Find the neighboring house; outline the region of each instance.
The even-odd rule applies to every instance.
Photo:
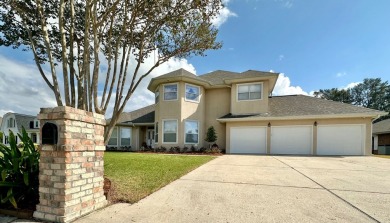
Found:
[[[32,116],[28,115],[13,113],[7,113],[3,116],[3,120],[0,126],[0,131],[4,133],[3,138],[2,144],[9,145],[9,129],[13,132],[16,137],[17,143],[21,142],[20,141],[19,137],[16,135],[22,133],[22,126],[23,126],[30,137],[33,141],[35,143],[39,143],[39,122],[36,116]]]
[[[217,144],[228,153],[275,154],[333,155],[366,155],[371,154],[371,136],[372,120],[386,113],[375,110],[302,95],[280,96],[271,96],[279,74],[251,70],[240,73],[224,71],[216,71],[198,76],[183,69],[180,69],[152,79],[149,84],[148,89],[155,94],[155,104],[129,113],[123,113],[109,144],[120,147],[122,140],[127,145],[131,145],[131,150],[137,150],[146,144],[152,147],[206,147],[209,143],[205,142],[205,135],[208,128],[213,125],[218,135]]]
[[[385,154],[390,155],[390,119],[387,119],[373,124],[373,153],[378,154]]]

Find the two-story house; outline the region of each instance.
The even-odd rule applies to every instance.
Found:
[[[26,131],[34,143],[38,143],[39,145],[40,139],[40,129],[39,131],[40,126],[39,122],[36,116],[33,116],[15,113],[7,113],[3,116],[3,120],[1,123],[0,127],[0,131],[4,133],[3,138],[2,144],[9,145],[9,129],[13,132],[16,137],[17,144],[19,141],[20,143],[19,137],[16,135],[22,133],[22,127],[24,127]]]
[[[372,120],[386,113],[370,109],[302,95],[278,96],[271,96],[279,74],[250,70],[240,73],[224,71],[216,71],[198,76],[183,69],[180,69],[152,79],[149,84],[148,89],[155,94],[155,104],[129,113],[123,113],[112,135],[108,146],[115,147],[131,146],[132,150],[137,150],[144,144],[153,147],[193,146],[201,147],[209,145],[204,139],[207,129],[211,126],[215,127],[218,137],[217,144],[228,153],[273,154],[328,155],[366,155],[371,154],[371,138]]]

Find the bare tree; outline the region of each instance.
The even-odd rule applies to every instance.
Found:
[[[105,141],[107,142],[114,126],[129,100],[141,81],[157,67],[171,58],[181,58],[193,55],[204,55],[205,51],[211,49],[218,49],[222,46],[216,39],[218,30],[212,24],[212,19],[217,16],[222,6],[221,0],[65,0],[2,0],[0,4],[0,46],[21,47],[25,50],[31,50],[38,69],[43,79],[53,92],[58,106],[69,106],[105,115],[110,101],[114,99],[114,105],[112,117],[105,134]],[[155,63],[144,73],[139,72],[144,60],[156,53]],[[49,65],[50,73],[44,73],[43,65]],[[105,62],[106,66],[102,68],[101,61]]]

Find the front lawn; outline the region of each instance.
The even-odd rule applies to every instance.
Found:
[[[125,202],[134,203],[154,192],[166,185],[198,167],[203,164],[215,158],[211,156],[172,155],[152,154],[143,154],[124,152],[106,152],[104,156],[105,166],[105,176],[112,181],[112,193],[110,192],[112,202]]]

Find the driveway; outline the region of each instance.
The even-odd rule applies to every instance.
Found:
[[[371,157],[313,157],[224,155],[202,166],[170,184],[134,205],[124,204],[116,204],[78,220],[77,223],[96,222],[243,222],[247,223],[252,222],[390,222],[390,159]]]

